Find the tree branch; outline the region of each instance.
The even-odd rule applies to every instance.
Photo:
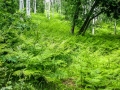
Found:
[[[98,16],[104,12],[105,11],[102,11],[100,12],[89,19],[90,21],[94,18]]]

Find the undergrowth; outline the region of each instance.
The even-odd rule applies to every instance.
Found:
[[[77,36],[73,35],[73,36],[69,33],[70,27],[70,23],[62,18],[64,17],[58,16],[53,17],[49,20],[42,14],[35,14],[37,15],[31,14],[31,20],[34,25],[31,24],[30,29],[26,29],[21,31],[14,28],[8,29],[5,33],[1,33],[0,38],[0,86],[1,90],[120,90],[120,49],[119,45],[120,45],[119,39],[120,39],[119,35],[108,34],[110,28],[104,28],[107,33],[101,33],[102,28],[96,27],[98,34],[93,36],[88,33],[86,36]]]

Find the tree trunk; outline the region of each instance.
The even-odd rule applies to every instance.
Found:
[[[36,15],[36,0],[34,0],[33,2],[34,6],[33,4],[34,8],[34,12]]]
[[[61,0],[59,0],[59,4],[60,12],[59,11],[60,15],[61,15],[62,10],[61,5]]]
[[[71,34],[74,34],[75,22],[75,20],[73,20],[71,31]]]
[[[30,15],[30,0],[26,0],[26,12],[29,17]]]
[[[93,36],[95,32],[94,27],[95,21],[95,17],[93,20],[92,26],[93,24],[92,29],[92,34]]]
[[[91,19],[90,18],[87,22],[85,28],[84,26],[84,31],[80,34],[84,35],[90,23]]]
[[[83,36],[85,34],[86,30],[88,27],[91,20],[92,19],[90,19],[92,15],[94,10],[98,4],[97,0],[95,0],[95,1],[92,7],[87,16],[87,17],[82,26],[78,33],[78,35],[82,34]]]
[[[45,0],[45,10],[46,16],[49,20],[50,18],[50,13],[51,1],[49,0]]]
[[[92,23],[92,34],[93,36],[95,32],[95,28],[94,25],[95,27],[95,22],[96,18],[93,18]],[[95,15],[95,11],[94,9],[93,15]]]
[[[77,3],[76,7],[75,10],[76,8],[74,15],[72,23],[71,32],[73,34],[74,34],[74,30],[76,22],[76,20],[77,20],[79,15],[80,7],[79,7],[81,3],[80,0],[78,0]]]
[[[55,4],[54,0],[51,0],[51,7],[52,13],[52,17],[54,17],[54,5],[55,7],[54,3]]]
[[[115,18],[114,27],[114,34],[116,35],[117,30],[116,29],[116,20]]]
[[[48,13],[48,17],[50,20],[50,12],[51,2],[49,0],[49,4]]]
[[[23,0],[19,0],[19,9],[21,12],[24,8],[24,1]]]

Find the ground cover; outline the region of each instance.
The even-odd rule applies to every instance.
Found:
[[[89,29],[85,36],[78,36],[69,34],[70,26],[70,22],[63,19],[65,17],[58,15],[56,15],[50,19],[50,20],[46,18],[44,14],[35,14],[37,15],[31,14],[31,20],[34,24],[30,30],[25,30],[21,32],[13,30],[11,35],[7,42],[0,45],[0,49],[1,59],[0,63],[0,67],[1,74],[6,77],[4,79],[0,79],[2,83],[0,82],[2,89],[7,88],[13,90],[69,90],[120,90],[120,40],[119,42],[120,36],[118,35],[114,35],[111,28],[109,28],[109,24],[102,23],[101,27],[96,27],[97,34],[91,35]],[[1,36],[0,41],[2,42],[5,36]],[[4,68],[6,72],[1,72]],[[14,40],[17,43],[12,44]],[[78,28],[76,28],[77,33]]]

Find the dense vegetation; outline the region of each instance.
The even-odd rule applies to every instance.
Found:
[[[71,23],[69,19],[66,20],[66,15],[68,16],[67,19],[72,17],[66,14],[70,13],[69,11],[64,15],[60,15],[56,12],[50,20],[45,17],[44,13],[35,14],[31,14],[31,17],[26,16],[25,12],[20,12],[13,8],[13,12],[11,14],[11,7],[15,6],[17,2],[14,2],[12,6],[10,1],[5,1],[7,2],[3,3],[10,7],[4,8],[2,7],[4,6],[1,0],[0,3],[0,8],[2,8],[0,11],[0,69],[0,90],[120,90],[120,41],[119,43],[120,35],[120,25],[117,24],[117,35],[114,35],[114,19],[108,18],[105,16],[101,16],[103,20],[99,20],[94,27],[95,29],[95,35],[91,35],[91,30],[93,26],[90,24],[85,36],[72,35],[68,32],[71,30]],[[78,33],[80,23],[78,23],[78,27],[75,27],[75,33]],[[117,19],[116,23],[120,23]],[[10,0],[13,1],[15,0]]]
[[[101,25],[101,27],[96,28],[99,34],[92,36],[89,33],[85,36],[71,36],[68,32],[70,28],[70,25],[68,21],[63,20],[63,18],[57,15],[55,19],[48,20],[43,14],[39,14],[37,15],[32,15],[32,23],[36,23],[32,29],[21,32],[18,30],[11,29],[13,31],[7,30],[4,32],[10,32],[5,34],[1,35],[0,43],[0,55],[1,53],[0,60],[0,81],[1,89],[6,88],[14,90],[28,90],[26,89],[32,90],[36,90],[34,89],[40,90],[40,88],[44,90],[48,88],[48,90],[59,90],[66,89],[64,90],[79,89],[84,89],[88,90],[90,89],[94,90],[98,89],[111,90],[119,90],[120,84],[120,59],[119,55],[120,51],[119,45],[120,45],[119,41],[120,37],[119,35],[113,35],[111,29],[108,27],[112,27],[105,23]]]

